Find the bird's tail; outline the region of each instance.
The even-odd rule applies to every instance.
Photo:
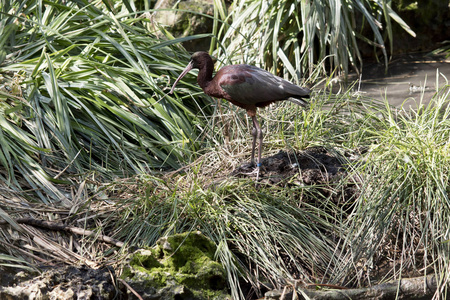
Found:
[[[289,97],[287,100],[300,106],[305,107],[308,105],[308,102],[307,102],[301,98],[297,98]]]

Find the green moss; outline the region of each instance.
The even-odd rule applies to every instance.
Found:
[[[193,273],[197,273],[202,266],[213,259],[216,247],[212,242],[202,235],[194,233],[189,234],[185,233],[169,237],[166,239],[161,239],[158,243],[159,247],[163,248],[165,258],[165,266],[181,272],[193,274]]]
[[[150,269],[163,267],[164,266],[160,263],[158,261],[154,255],[151,250],[143,250],[145,251],[135,253],[132,258],[130,262],[130,265],[137,268]]]
[[[214,243],[200,233],[183,233],[159,239],[154,248],[148,249],[141,249],[131,255],[128,266],[124,270],[122,277],[130,282],[139,282],[147,287],[174,292],[174,287],[180,285],[186,288],[194,295],[203,296],[199,298],[217,299],[221,295],[226,295],[226,277],[224,269],[221,264],[214,260],[214,254],[216,250]]]

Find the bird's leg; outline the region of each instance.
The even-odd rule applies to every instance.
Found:
[[[258,160],[256,165],[257,169],[257,176],[256,181],[260,180],[259,179],[259,173],[261,165],[261,155],[262,151],[263,135],[262,131],[258,123],[256,116],[252,116],[253,125],[254,127],[252,131],[253,138],[252,157],[252,162],[254,165],[254,155],[256,140],[257,139],[259,140],[258,151]]]
[[[255,158],[254,160],[256,144],[257,134],[258,134],[255,126],[254,124],[253,130],[252,128],[251,134],[253,137],[252,146],[252,150],[251,157],[250,166],[254,167],[255,165]],[[253,123],[255,124],[254,121]]]

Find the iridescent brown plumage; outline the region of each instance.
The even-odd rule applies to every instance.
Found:
[[[257,67],[244,64],[223,66],[213,78],[214,63],[210,55],[206,52],[197,52],[192,55],[190,62],[177,79],[174,84],[170,92],[171,94],[179,80],[187,74],[192,68],[198,68],[199,70],[197,81],[199,85],[208,96],[225,99],[238,106],[246,110],[248,115],[252,118],[253,126],[252,134],[253,138],[251,161],[251,165],[255,164],[254,158],[256,142],[259,138],[258,157],[258,172],[261,161],[261,152],[263,135],[257,120],[256,115],[257,107],[264,107],[274,102],[286,100],[290,101],[302,106],[308,104],[302,98],[309,98],[309,89],[301,87]]]

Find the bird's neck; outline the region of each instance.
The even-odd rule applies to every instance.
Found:
[[[210,61],[206,61],[204,67],[199,70],[197,81],[200,87],[204,90],[209,84],[212,80],[212,76],[214,68],[214,64],[212,60]]]

